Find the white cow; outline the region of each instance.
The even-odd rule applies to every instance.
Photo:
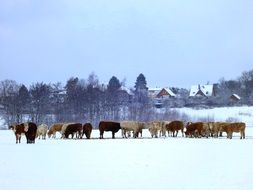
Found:
[[[122,130],[122,136],[123,138],[127,138],[127,137],[126,133],[129,132],[133,131],[133,137],[136,138],[139,136],[139,132],[142,138],[142,129],[144,129],[145,125],[146,124],[142,122],[130,121],[122,121],[121,123],[120,121],[120,125]]]
[[[46,124],[42,124],[38,126],[37,130],[36,139],[38,136],[40,140],[41,135],[43,140],[44,139],[45,141],[47,132],[48,129],[48,126]]]

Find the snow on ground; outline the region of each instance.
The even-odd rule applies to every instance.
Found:
[[[173,109],[178,111],[182,114],[186,114],[191,117],[191,118],[193,121],[197,121],[201,119],[202,118],[204,118],[217,121],[225,121],[229,118],[233,118],[246,123],[247,127],[253,127],[253,106],[243,106],[239,107],[226,107],[207,109],[203,109],[183,108],[179,108]]]
[[[6,190],[12,190],[16,189],[23,190],[27,189],[42,190],[54,190],[58,189],[65,190],[82,190],[86,189],[91,190],[111,190],[115,189],[126,190],[138,190],[142,189],[149,190],[159,189],[164,190],[170,189],[177,190],[227,190],[248,190],[252,189],[253,183],[252,179],[253,173],[253,153],[252,149],[253,145],[253,128],[246,129],[246,139],[240,141],[238,133],[232,140],[224,138],[215,139],[209,138],[196,139],[182,138],[181,134],[176,138],[165,138],[151,139],[147,130],[145,129],[144,138],[138,139],[120,139],[121,131],[117,132],[116,139],[109,139],[112,133],[106,132],[106,139],[102,140],[98,139],[99,135],[97,130],[93,131],[91,140],[64,140],[58,139],[36,140],[37,143],[26,145],[24,135],[21,140],[21,144],[15,144],[15,138],[13,132],[8,130],[0,130],[0,179],[1,189]]]

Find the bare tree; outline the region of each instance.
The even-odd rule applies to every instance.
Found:
[[[5,80],[0,82],[0,103],[2,106],[2,107],[4,114],[4,118],[7,125],[8,125],[12,123],[19,122],[18,113],[18,95],[19,85],[15,82],[17,81],[9,80]]]

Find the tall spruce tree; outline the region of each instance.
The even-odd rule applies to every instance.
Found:
[[[148,117],[149,105],[148,91],[147,84],[145,76],[141,73],[137,78],[135,85],[134,98],[134,99],[130,107],[131,112],[130,114],[132,119],[137,120],[143,121],[147,121],[149,116]]]
[[[138,91],[148,90],[147,85],[146,79],[144,75],[141,73],[137,78],[135,85],[135,90]]]
[[[119,79],[114,76],[109,80],[109,81],[106,92],[106,97],[107,107],[109,115],[108,117],[113,120],[119,120],[119,109],[121,105],[120,104],[120,90],[119,92],[121,85]]]
[[[110,80],[108,86],[108,91],[113,92],[118,91],[116,90],[120,89],[121,85],[119,79],[117,79],[114,75]]]

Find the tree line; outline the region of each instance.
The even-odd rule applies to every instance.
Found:
[[[1,115],[7,124],[24,122],[28,120],[37,123],[46,123],[48,124],[56,122],[92,122],[96,127],[100,120],[113,120],[117,121],[122,120],[147,120],[151,106],[148,97],[148,90],[145,76],[141,73],[137,78],[134,88],[130,90],[124,87],[124,81],[119,81],[118,77],[112,76],[107,85],[99,83],[98,77],[92,72],[87,79],[80,79],[76,77],[72,77],[67,81],[65,87],[60,83],[50,84],[40,83],[38,82],[32,85],[28,88],[24,85],[19,85],[16,81],[10,80],[5,80],[0,82],[0,103]]]
[[[0,114],[7,125],[14,123],[18,123],[26,121],[32,121],[36,123],[45,123],[50,124],[56,122],[90,122],[96,127],[100,120],[115,120],[113,121],[128,120],[149,121],[151,120],[162,119],[166,120],[187,117],[170,110],[170,108],[179,107],[214,106],[227,106],[231,105],[229,98],[234,92],[242,98],[237,104],[253,105],[253,70],[243,72],[237,79],[230,80],[220,79],[219,83],[215,86],[216,96],[211,97],[193,98],[189,98],[189,90],[181,88],[172,87],[171,89],[177,96],[174,98],[170,98],[164,101],[165,112],[157,112],[153,104],[153,100],[149,98],[146,77],[141,73],[137,78],[133,89],[127,89],[124,85],[124,81],[120,81],[117,77],[112,76],[107,84],[101,84],[97,75],[91,73],[87,79],[80,79],[76,77],[71,77],[65,84],[59,83],[48,84],[41,82],[35,83],[28,87],[13,80],[8,80],[0,81]]]

